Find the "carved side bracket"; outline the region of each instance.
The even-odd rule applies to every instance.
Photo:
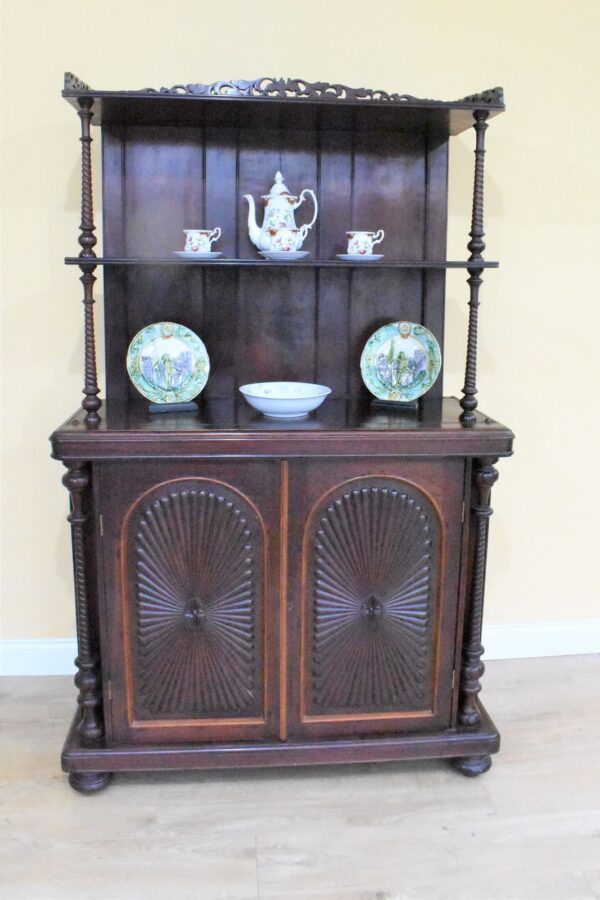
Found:
[[[81,123],[82,167],[81,218],[79,243],[82,248],[79,255],[82,274],[80,279],[84,290],[83,302],[84,306],[84,327],[85,333],[83,407],[86,411],[85,423],[90,427],[97,427],[100,421],[98,410],[101,404],[98,385],[95,341],[93,285],[96,279],[94,275],[96,255],[94,249],[97,242],[94,230],[91,152],[91,125],[93,101],[89,98],[79,98],[79,115]]]
[[[74,91],[91,92],[92,88],[88,84],[84,82],[71,72],[65,72],[64,77],[64,91]]]
[[[84,499],[89,483],[89,469],[84,463],[78,461],[70,464],[62,480],[71,495],[71,510],[68,520],[71,524],[73,551],[78,655],[75,661],[78,671],[75,677],[75,684],[79,690],[78,701],[81,711],[81,718],[78,728],[82,743],[89,746],[97,745],[103,737],[100,710],[101,701],[98,662],[94,653],[90,630],[90,620],[88,586],[85,563],[84,531],[88,516]]]
[[[498,477],[498,473],[493,464],[497,461],[497,457],[485,457],[476,461],[473,480],[475,492],[475,501],[472,507],[475,532],[469,603],[467,614],[467,623],[463,645],[458,722],[464,726],[479,726],[481,719],[477,703],[477,696],[481,689],[480,679],[485,671],[481,658],[484,649],[481,640],[489,518],[493,511],[490,505],[491,490]]]
[[[476,137],[474,185],[471,229],[470,234],[471,239],[467,245],[470,252],[469,260],[471,264],[468,269],[469,277],[467,281],[470,290],[469,307],[469,317],[465,379],[460,404],[463,410],[460,419],[463,426],[471,427],[476,423],[477,393],[476,380],[477,362],[478,322],[479,292],[482,281],[483,268],[477,264],[483,260],[482,254],[485,249],[483,216],[485,133],[488,126],[487,122],[488,114],[486,110],[474,112]]]
[[[493,88],[485,90],[479,93],[467,96],[456,102],[462,103],[482,104],[497,105],[504,105],[504,92],[502,87],[498,86]]]

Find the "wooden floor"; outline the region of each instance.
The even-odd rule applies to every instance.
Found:
[[[580,900],[600,897],[600,656],[489,662],[484,691],[486,705],[503,734],[503,747],[490,772],[476,779],[465,779],[440,761],[398,764],[201,774],[120,775],[105,792],[86,798],[71,790],[59,767],[59,753],[73,710],[75,693],[69,678],[6,678],[1,680],[0,751],[0,896],[5,900],[192,900],[247,900],[253,898],[312,900],[498,900],[506,898]]]

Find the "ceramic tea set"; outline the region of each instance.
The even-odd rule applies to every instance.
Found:
[[[291,194],[284,182],[282,173],[278,171],[269,193],[260,197],[264,211],[262,225],[258,225],[256,218],[256,204],[252,195],[246,194],[244,198],[248,204],[248,232],[250,240],[265,259],[293,261],[305,258],[309,252],[301,248],[318,215],[318,203],[314,190],[305,187],[298,195]],[[184,251],[175,251],[176,256],[186,259],[211,260],[222,256],[221,252],[211,250],[211,245],[221,237],[221,228],[211,229],[183,229],[186,236]],[[337,254],[341,260],[355,262],[371,262],[383,258],[383,254],[373,253],[373,247],[384,239],[384,230],[376,231],[346,231],[348,242],[346,254]],[[297,227],[294,213],[303,204],[308,196],[313,200],[313,215],[310,223]]]

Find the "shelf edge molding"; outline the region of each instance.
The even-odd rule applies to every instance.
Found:
[[[210,260],[181,259],[168,257],[144,258],[94,257],[94,264],[98,266],[125,265],[156,265],[222,267],[280,268],[289,267],[304,269],[320,268],[345,269],[367,268],[371,269],[384,268],[431,269],[469,269],[472,264],[469,260],[390,261],[368,262],[344,262],[318,259],[297,261],[276,261],[253,259],[241,259],[229,258]],[[479,261],[481,268],[498,268],[499,261]],[[81,257],[66,257],[64,261],[66,265],[81,265]]]

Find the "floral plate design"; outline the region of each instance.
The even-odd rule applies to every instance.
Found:
[[[433,334],[423,326],[417,323],[399,321],[387,324],[374,332],[365,344],[361,357],[361,373],[364,383],[372,394],[379,399],[390,401],[411,402],[424,394],[431,388],[438,376],[441,368],[441,353],[439,345]]]
[[[155,403],[173,403],[188,402],[199,394],[207,383],[210,367],[209,357],[205,345],[197,335],[185,326],[170,322],[160,322],[149,325],[136,334],[129,346],[126,361],[129,377],[138,391],[149,400]]]

